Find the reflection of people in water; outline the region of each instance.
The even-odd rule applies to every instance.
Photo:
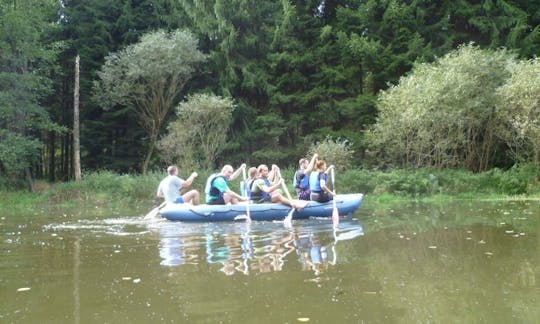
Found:
[[[340,241],[352,239],[363,234],[363,228],[359,225],[337,231],[330,232],[323,228],[312,227],[304,228],[297,226],[293,229],[261,230],[257,230],[253,233],[251,227],[247,230],[238,228],[224,232],[221,227],[207,226],[203,231],[186,233],[186,228],[181,226],[164,226],[159,228],[161,236],[159,254],[161,258],[161,264],[167,266],[177,266],[205,262],[219,266],[219,270],[229,276],[238,273],[242,274],[275,272],[283,270],[289,254],[296,250],[297,259],[300,263],[302,271],[312,271],[318,276],[328,271],[329,266],[336,263],[335,245]]]
[[[254,265],[255,269],[262,273],[274,271],[281,271],[284,263],[283,258],[294,250],[294,246],[293,243],[296,235],[292,232],[287,231],[285,236],[281,237],[278,236],[270,240],[264,245],[264,249],[265,253],[261,256],[255,256],[257,261]]]
[[[299,256],[299,261],[301,262],[303,271],[314,271],[316,275],[318,275],[324,272],[328,269],[328,247],[321,245],[319,238],[312,234],[300,236],[296,242]]]
[[[160,246],[159,253],[162,260],[161,260],[160,264],[166,266],[177,266],[185,264],[197,264],[198,254],[197,255],[198,245],[190,243],[195,239],[195,237],[176,234],[166,233],[166,229],[164,234],[160,241]]]

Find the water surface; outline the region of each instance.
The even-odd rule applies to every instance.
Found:
[[[68,322],[81,323],[146,323],[150,322],[191,323],[409,323],[413,322],[432,323],[503,323],[507,322],[536,323],[540,317],[540,202],[485,202],[463,201],[444,204],[411,204],[392,209],[361,208],[353,218],[341,219],[338,229],[334,229],[330,220],[293,221],[292,226],[271,222],[190,224],[157,220],[144,220],[142,216],[82,216],[50,215],[14,216],[4,210],[0,216],[0,323]]]

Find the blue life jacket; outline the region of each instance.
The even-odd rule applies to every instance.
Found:
[[[254,193],[252,188],[255,181],[256,180],[261,179],[259,178],[255,179],[250,181],[252,182],[249,185],[250,199],[255,201],[262,200],[269,200],[270,198],[270,194],[266,192],[261,189],[260,190],[259,192]],[[270,187],[270,183],[268,179],[264,179],[265,185],[269,187]]]
[[[251,198],[251,191],[253,183],[255,179],[248,179],[244,185],[247,192],[247,196],[250,200]]]
[[[309,189],[310,178],[309,176],[304,174],[302,169],[300,169],[296,171],[293,181],[293,185],[295,189],[305,190]]]
[[[321,192],[322,190],[320,183],[321,179],[323,179],[327,182],[327,174],[319,172],[320,171],[313,171],[310,175],[309,183],[309,187],[311,192]]]

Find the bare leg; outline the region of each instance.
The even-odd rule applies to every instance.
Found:
[[[281,195],[281,193],[276,191],[276,193],[272,195],[271,196],[271,201],[275,203],[279,203],[290,206],[291,207],[295,209],[299,208],[293,202],[286,198]]]
[[[225,202],[225,204],[238,204],[238,199],[234,195],[227,192],[223,194],[223,198]]]
[[[185,203],[186,202],[190,203],[193,205],[198,205],[200,202],[200,195],[198,191],[196,190],[191,190],[182,195],[182,197]]]

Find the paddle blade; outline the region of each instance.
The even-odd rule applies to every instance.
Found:
[[[338,225],[339,223],[339,212],[336,205],[334,203],[332,214],[332,221],[334,225]]]
[[[161,208],[163,208],[166,204],[166,202],[164,201],[157,207],[152,210],[146,215],[145,214],[144,219],[152,219],[157,217]]]
[[[284,220],[285,223],[290,223],[288,224],[292,223],[292,219],[295,209],[291,209],[291,210],[288,214]]]
[[[160,209],[159,207],[156,207],[143,217],[145,218],[143,219],[152,219],[156,217],[157,217],[158,214]]]

